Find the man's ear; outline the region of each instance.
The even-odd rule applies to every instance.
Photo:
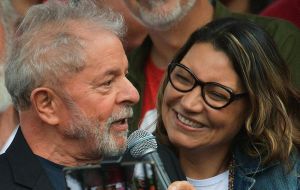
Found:
[[[47,123],[51,125],[56,125],[58,124],[60,119],[59,114],[59,108],[60,100],[59,98],[54,91],[48,88],[42,87],[41,88],[37,88],[32,91],[31,96],[30,98],[33,106],[36,111],[37,115],[41,118],[40,119]]]

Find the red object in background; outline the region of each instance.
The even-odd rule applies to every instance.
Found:
[[[41,1],[44,3],[48,1],[46,0]],[[62,1],[67,2],[67,0],[59,0]]]
[[[267,16],[275,17],[280,18],[287,20],[291,22],[299,28],[300,28],[300,0],[276,0],[261,12],[260,15]]]
[[[156,101],[159,88],[159,85],[163,77],[165,71],[155,66],[150,56],[149,55],[145,69],[146,76],[145,77],[145,83],[144,96],[142,105],[141,122],[147,112],[148,111],[156,108]]]

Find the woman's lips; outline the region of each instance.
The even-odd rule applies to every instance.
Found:
[[[183,124],[189,127],[197,129],[207,127],[207,126],[200,122],[198,122],[189,118],[188,118],[177,112],[176,111],[176,116],[179,121]]]

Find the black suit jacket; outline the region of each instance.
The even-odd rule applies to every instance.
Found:
[[[19,128],[17,133],[11,145],[4,154],[0,155],[0,190],[30,190],[28,189],[37,190],[54,190],[54,189],[46,173],[37,157],[33,153],[25,140],[20,128]]]

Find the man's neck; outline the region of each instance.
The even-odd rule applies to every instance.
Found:
[[[34,154],[46,159],[54,163],[65,166],[76,166],[90,164],[95,163],[99,163],[100,159],[101,159],[99,155],[92,154],[90,150],[92,147],[85,147],[88,143],[80,141],[76,138],[71,138],[64,134],[64,127],[60,126],[47,125],[43,121],[39,120],[38,116],[33,112],[29,110],[21,112],[20,117],[20,124],[22,132],[30,148]]]
[[[174,26],[168,30],[164,31],[153,30],[149,30],[149,34],[153,42],[153,46],[151,52],[151,57],[155,65],[160,68],[165,69],[172,58],[175,54],[183,45],[189,37],[191,33],[195,31],[197,28],[201,27],[211,21],[212,21],[213,17],[214,10],[213,5],[206,0],[196,0],[196,4],[184,18],[178,23]]]
[[[60,136],[54,133],[50,134],[49,133],[45,136],[39,134],[39,136],[43,137],[43,140],[37,140],[34,146],[33,141],[28,143],[31,148],[33,153],[50,161],[57,164],[65,166],[77,166],[89,164],[93,164],[100,163],[101,158],[94,155],[89,155],[89,148],[81,146],[81,144],[87,144],[85,143],[79,143],[79,140],[75,139],[71,139],[67,137]]]

